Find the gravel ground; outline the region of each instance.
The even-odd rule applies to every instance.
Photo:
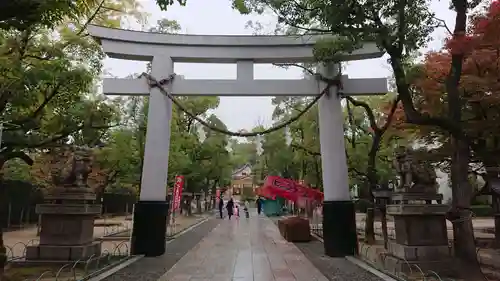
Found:
[[[305,243],[294,243],[320,272],[331,281],[350,281],[354,280],[359,281],[382,281],[384,280],[367,271],[352,263],[344,258],[333,258],[324,255],[324,250],[323,243],[313,237],[312,241]],[[271,217],[271,220],[277,224],[280,217]]]
[[[159,257],[151,258],[143,258],[136,262],[103,279],[105,281],[155,281],[163,275],[176,263],[197,244],[221,222],[221,220],[216,218],[211,218],[193,229],[183,234],[170,242],[167,246],[165,254]]]
[[[315,239],[307,243],[295,243],[295,244],[321,273],[331,281],[350,281],[354,280],[359,281],[383,281],[382,279],[363,269],[352,263],[344,258],[333,258],[324,255],[324,250],[322,242]]]

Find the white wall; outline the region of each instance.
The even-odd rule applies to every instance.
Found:
[[[436,172],[437,180],[439,186],[438,189],[438,193],[441,193],[443,196],[443,201],[444,203],[448,203],[451,199],[452,193],[450,184],[449,175],[445,173],[438,168],[436,168]]]

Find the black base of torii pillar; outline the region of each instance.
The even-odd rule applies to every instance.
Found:
[[[323,236],[325,255],[332,257],[339,257],[352,256],[358,254],[358,246],[355,213],[355,204],[351,201],[324,201],[323,206]]]
[[[143,255],[146,257],[154,257],[164,255],[166,248],[166,236],[168,220],[169,202],[165,201],[139,201],[134,205],[133,220],[133,226],[130,243],[130,255]]]

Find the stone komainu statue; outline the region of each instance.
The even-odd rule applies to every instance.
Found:
[[[51,169],[52,181],[56,186],[77,187],[88,187],[87,183],[88,175],[92,172],[93,152],[91,148],[79,146],[70,146],[64,148],[52,158]]]
[[[412,149],[407,147],[400,147],[395,151],[394,163],[394,167],[399,175],[400,179],[399,192],[408,192],[429,193],[436,194],[438,188],[436,172],[434,167],[426,162],[415,157],[416,152]]]

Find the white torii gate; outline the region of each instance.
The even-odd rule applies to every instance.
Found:
[[[221,63],[235,63],[237,67],[237,80],[205,80],[176,78],[168,87],[172,94],[178,96],[201,96],[205,95],[226,96],[316,96],[327,85],[314,79],[280,80],[255,80],[253,67],[254,63],[294,63],[311,62],[313,58],[313,46],[320,36],[226,36],[204,35],[178,35],[122,30],[90,25],[87,30],[102,46],[105,53],[112,58],[152,62],[152,76],[160,80],[174,73],[174,62]],[[169,206],[166,201],[172,101],[156,88],[150,89],[145,79],[126,79],[106,78],[103,82],[103,92],[108,95],[135,95],[150,96],[144,162],[142,174],[140,198],[134,209],[134,218],[131,245],[131,253],[152,256],[162,255],[165,251],[167,215]],[[322,96],[318,102],[319,114],[320,144],[322,161],[324,196],[323,214],[323,230],[325,253],[330,256],[343,256],[352,255],[357,252],[356,226],[354,205],[350,197],[343,129],[343,117],[341,104],[336,87],[332,87],[329,95]],[[387,94],[387,78],[364,79],[350,79],[346,76],[342,76],[342,94],[347,95]],[[374,43],[366,43],[363,48],[342,57],[342,61],[359,60],[382,57],[383,53]],[[321,73],[324,77],[333,78],[338,74],[339,65],[331,65],[322,69]]]

